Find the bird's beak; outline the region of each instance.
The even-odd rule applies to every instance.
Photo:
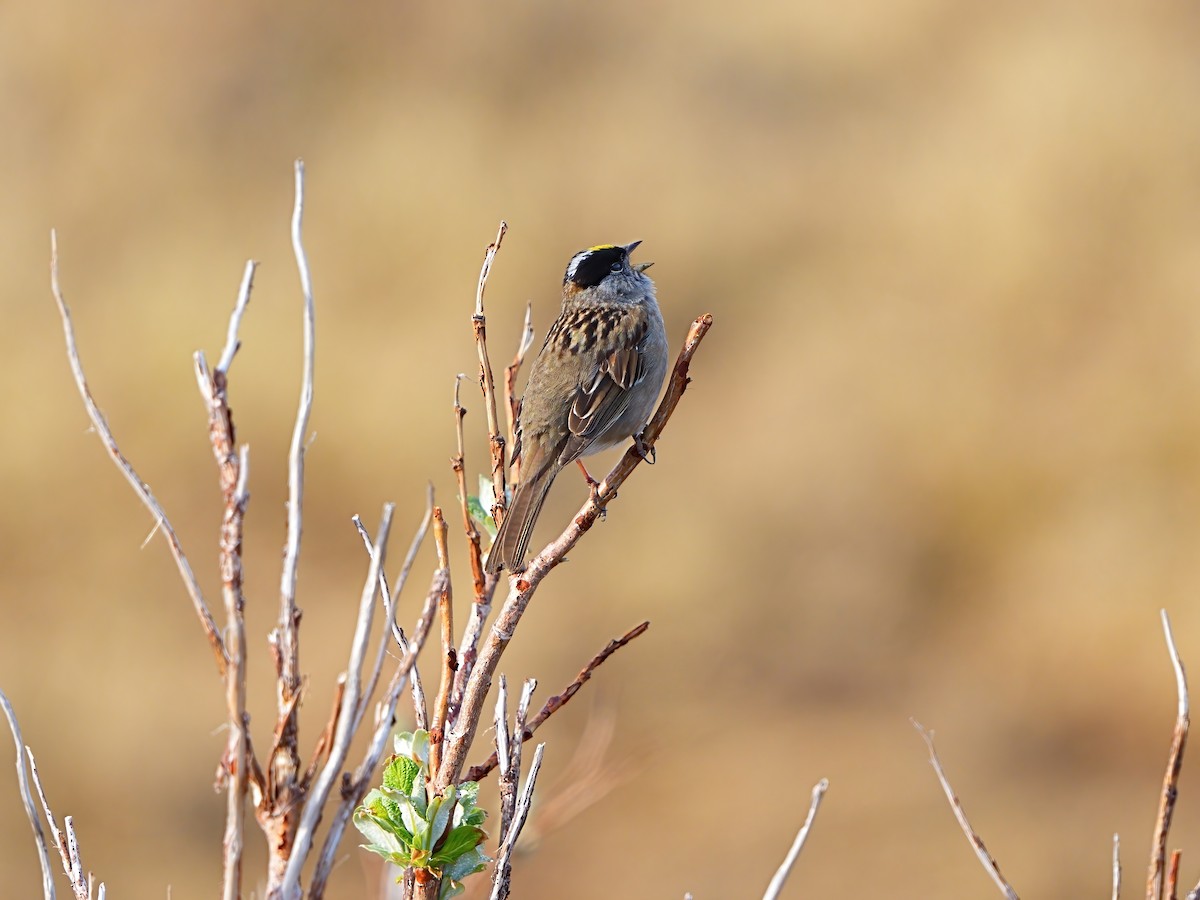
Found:
[[[628,256],[643,242],[639,240],[623,246],[627,256]],[[641,273],[652,266],[654,262],[647,262],[632,266],[635,272]]]

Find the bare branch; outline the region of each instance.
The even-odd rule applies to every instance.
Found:
[[[595,522],[619,488],[645,457],[632,445],[563,532],[534,558],[524,572],[514,574],[509,579],[509,593],[489,632],[466,688],[459,720],[450,731],[448,750],[438,774],[436,792],[440,793],[447,785],[457,782],[476,731],[482,708],[500,657],[511,638],[518,623],[543,578],[560,563]],[[644,450],[652,449],[690,382],[689,371],[691,359],[714,321],[709,313],[693,322],[656,413],[643,431],[642,440]]]
[[[198,351],[194,357],[197,381],[208,412],[210,442],[216,463],[224,504],[219,543],[219,563],[226,616],[226,644],[228,663],[225,675],[226,702],[229,727],[227,747],[222,765],[228,774],[226,824],[224,840],[223,893],[225,900],[237,900],[241,894],[245,804],[250,766],[248,758],[245,666],[246,650],[244,611],[242,552],[244,521],[248,499],[248,447],[237,448],[232,413],[228,404],[227,381],[228,370],[240,344],[238,333],[241,320],[250,299],[255,263],[251,260],[246,266],[234,311],[230,317],[225,346],[218,367],[210,372],[204,353]]]
[[[507,422],[507,438],[509,447],[515,446],[515,428],[519,410],[519,401],[516,394],[516,381],[526,355],[534,344],[535,332],[532,323],[532,304],[527,304],[521,336],[513,362],[505,369],[504,390],[505,406]],[[519,459],[513,459],[510,468],[510,482],[517,483],[520,479]]]
[[[302,239],[305,170],[303,160],[295,161],[295,198],[291,227],[291,237],[304,297],[303,338],[303,366],[300,398],[289,450],[289,460],[287,516],[287,537],[281,579],[281,609],[278,640],[282,665],[280,707],[282,711],[287,697],[299,689],[300,679],[297,638],[298,615],[295,600],[301,539],[305,452],[308,424],[313,403],[315,348],[315,308],[310,271]]]
[[[1113,840],[1112,863],[1112,889],[1111,900],[1119,900],[1122,872],[1120,860],[1120,850],[1119,835],[1114,833]]]
[[[821,779],[812,789],[811,803],[806,818],[784,860],[776,872],[763,896],[763,900],[777,900],[782,890],[788,876],[805,843],[823,797],[828,788],[828,779]]]
[[[361,695],[363,663],[368,643],[375,596],[379,583],[379,572],[384,563],[394,504],[385,504],[360,600],[359,613],[351,648],[343,703],[328,760],[310,789],[301,813],[280,891],[284,899],[298,895],[301,869],[311,849],[316,828],[324,811],[324,806],[335,781],[341,774],[355,730],[353,710],[357,709]]]
[[[238,334],[242,317],[249,302],[257,263],[251,259],[246,265],[236,304],[227,329],[227,340],[217,366],[217,371],[227,374],[235,355],[240,346]]]
[[[58,828],[57,822],[48,802],[40,780],[35,759],[31,750],[26,745],[25,749],[29,762],[31,776],[63,864],[64,871],[67,876],[77,900],[91,900],[90,873],[85,874],[80,854],[72,816],[65,817],[63,831]]]
[[[960,801],[949,783],[936,751],[932,733],[928,731],[916,720],[911,721],[925,742],[930,756],[930,761],[962,831],[971,844],[983,866],[1008,900],[1018,900],[1018,895],[1000,873],[997,862],[987,850],[982,840],[972,827],[966,817]]]
[[[522,742],[531,739],[536,730],[552,715],[569,702],[574,696],[591,677],[595,670],[614,653],[644,633],[648,628],[650,623],[646,621],[635,627],[619,638],[613,639],[581,670],[573,681],[560,693],[549,698],[523,731],[514,732]],[[465,778],[468,781],[479,781],[493,770],[497,765],[497,756],[494,752],[487,760],[469,769]]]
[[[1177,895],[1176,891],[1178,882],[1179,869],[1181,857],[1181,850],[1176,849],[1171,853],[1165,889],[1165,893],[1167,900],[1177,900]]]
[[[536,748],[528,775],[511,823],[502,836],[495,866],[491,900],[504,900],[509,896],[511,876],[511,860],[516,844],[529,813],[532,797],[542,760],[545,744],[541,742]]]
[[[469,557],[472,571],[475,602],[480,603],[484,600],[485,577],[482,560],[481,537],[469,509],[469,496],[465,473],[464,434],[463,422],[467,410],[460,403],[460,390],[461,382],[465,375],[460,374],[455,378],[453,409],[455,413],[457,449],[456,455],[452,459],[452,469],[455,474],[458,487],[464,532],[468,540]]]
[[[433,491],[431,485],[427,491],[427,503],[424,515],[410,546],[398,575],[395,593],[391,593],[384,570],[380,569],[379,587],[384,607],[385,621],[368,685],[363,692],[357,716],[359,722],[376,689],[390,642],[394,640],[403,654],[409,650],[408,640],[396,621],[396,608],[401,594],[405,586],[417,553],[427,533],[432,520],[433,504]],[[424,708],[425,703],[423,690],[418,670],[414,667],[412,673],[412,686],[414,705]],[[355,515],[354,522],[369,554],[373,552],[371,541],[359,518]],[[357,734],[358,722],[354,727]]]
[[[56,234],[51,231],[51,282],[52,292],[60,313],[68,357],[75,381],[89,417],[101,441],[117,468],[129,483],[140,500],[151,512],[159,529],[166,539],[180,575],[215,656],[219,672],[224,676],[228,660],[228,654],[222,637],[203,597],[202,592],[174,529],[158,501],[121,452],[103,414],[94,400],[87,383],[78,353],[71,316],[59,284],[58,261]]]
[[[1159,900],[1163,896],[1166,849],[1177,793],[1177,789],[1189,727],[1189,697],[1185,672],[1178,653],[1167,612],[1163,609],[1160,613],[1166,642],[1177,685],[1177,719],[1173,733],[1154,832],[1147,882],[1147,900]]]
[[[441,621],[442,655],[443,667],[435,709],[433,722],[430,729],[430,770],[436,772],[440,764],[450,695],[454,681],[457,664],[453,635],[452,591],[447,541],[447,528],[440,508],[435,506],[433,514],[433,528],[440,570],[445,571],[438,607]]]
[[[55,892],[49,854],[45,836],[33,800],[23,752],[24,743],[15,713],[6,695],[0,690],[0,705],[3,709],[14,741],[18,785],[29,821],[34,834],[42,872],[44,896],[47,900],[55,900]]]
[[[495,495],[492,513],[497,525],[501,524],[507,504],[506,493],[505,445],[498,420],[494,378],[486,347],[486,317],[484,311],[484,295],[492,263],[507,231],[507,222],[501,221],[494,241],[487,247],[478,282],[475,309],[472,321],[480,365],[480,384],[484,398],[492,460],[492,476]]]

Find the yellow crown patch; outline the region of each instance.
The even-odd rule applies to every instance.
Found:
[[[588,252],[594,252],[604,250],[617,249],[617,245],[607,244],[601,244],[603,245],[598,245],[588,248]]]

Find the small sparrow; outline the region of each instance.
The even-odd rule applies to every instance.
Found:
[[[551,485],[564,466],[641,434],[658,396],[669,365],[666,333],[651,279],[643,273],[652,263],[632,265],[629,256],[641,241],[623,245],[599,245],[575,254],[564,274],[562,307],[534,364],[519,409],[512,460],[520,459],[522,477],[495,538],[485,566],[490,573],[522,571],[530,536]],[[594,491],[596,484],[578,462]]]

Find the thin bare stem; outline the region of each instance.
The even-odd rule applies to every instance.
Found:
[[[1119,900],[1122,875],[1122,869],[1120,861],[1120,848],[1119,835],[1114,833],[1113,840],[1112,863],[1112,889],[1111,900]]]
[[[486,318],[484,310],[484,295],[492,263],[507,231],[507,222],[501,221],[494,241],[487,247],[481,269],[477,288],[475,309],[472,321],[480,365],[480,384],[484,398],[492,460],[492,476],[495,495],[492,513],[497,525],[501,525],[507,504],[506,497],[505,442],[500,430],[495,393],[494,376],[488,356],[486,341]]]
[[[384,564],[394,505],[385,504],[375,541],[368,571],[360,599],[359,612],[349,658],[344,699],[328,760],[310,789],[301,813],[292,849],[280,890],[284,899],[298,895],[301,869],[312,847],[315,830],[323,813],[325,804],[335,781],[340,777],[355,730],[355,717],[352,711],[357,709],[361,696],[363,662],[366,654],[380,570]]]
[[[48,900],[55,900],[55,892],[48,848],[45,835],[33,801],[23,750],[24,744],[16,715],[6,695],[0,690],[0,705],[3,709],[14,741],[18,786],[34,836],[42,872],[44,897]]]
[[[466,688],[459,720],[449,734],[449,744],[444,762],[439,771],[436,792],[440,793],[448,785],[457,782],[476,731],[483,705],[499,660],[542,579],[559,564],[592,526],[623,483],[645,458],[635,447],[630,448],[576,515],[568,527],[536,556],[524,572],[514,574],[509,579],[509,593],[488,634]],[[694,321],[678,358],[659,407],[643,432],[643,445],[646,450],[652,449],[690,382],[689,371],[691,359],[713,323],[712,315],[705,314]]]
[[[532,323],[532,304],[528,303],[526,309],[521,336],[513,362],[505,369],[504,386],[504,394],[507,423],[507,438],[509,447],[515,446],[515,430],[519,412],[519,402],[516,392],[516,381],[526,355],[534,344],[535,332]],[[516,484],[520,479],[520,468],[519,459],[514,459],[510,467],[509,481]]]
[[[440,765],[450,695],[454,681],[457,664],[453,633],[452,591],[447,539],[447,527],[440,508],[435,506],[433,516],[433,528],[439,566],[446,574],[438,604],[441,627],[443,669],[436,702],[433,722],[430,729],[430,772],[437,772]]]
[[[1154,832],[1147,882],[1147,900],[1161,900],[1163,894],[1167,844],[1177,795],[1177,789],[1189,727],[1189,696],[1184,668],[1180,659],[1167,613],[1163,609],[1160,614],[1166,642],[1175,677],[1177,690],[1177,719],[1173,733]]]
[[[575,678],[562,692],[551,697],[546,701],[540,710],[523,730],[514,732],[517,740],[528,741],[542,724],[552,715],[568,703],[591,677],[597,668],[601,665],[614,653],[644,633],[651,624],[647,621],[638,625],[619,638],[611,640],[578,674]],[[472,767],[468,771],[465,780],[472,781],[479,781],[497,767],[498,755],[494,753],[482,763]]]
[[[304,299],[303,332],[303,366],[300,398],[289,450],[287,520],[287,537],[281,579],[281,612],[279,626],[280,655],[282,663],[283,694],[288,696],[298,690],[300,682],[297,637],[298,616],[295,600],[301,539],[304,477],[304,461],[309,420],[313,403],[315,350],[315,308],[310,271],[302,238],[305,169],[302,159],[295,162],[295,198],[291,227],[291,237]],[[285,705],[286,696],[280,696],[280,709]]]
[[[505,831],[502,837],[495,867],[491,900],[507,900],[511,887],[511,860],[518,839],[526,821],[531,807],[532,797],[542,762],[545,744],[541,743],[537,745],[525,784],[510,825]]]
[[[795,838],[784,860],[776,872],[763,896],[763,900],[777,900],[792,869],[806,841],[823,797],[828,788],[828,779],[822,779],[812,788],[811,803],[806,818]]]
[[[1181,850],[1176,849],[1171,853],[1168,870],[1165,889],[1165,893],[1167,900],[1177,900],[1177,888],[1180,862],[1181,858]]]
[[[963,833],[967,838],[984,868],[1008,900],[1018,900],[1018,895],[1000,873],[999,866],[967,819],[961,803],[949,782],[937,754],[933,739],[933,734],[925,729],[918,721],[912,720],[914,726],[926,744],[931,763]]]
[[[508,824],[516,808],[516,778],[510,769],[512,759],[510,749],[512,735],[509,729],[507,679],[502,672],[499,676],[494,720],[495,730],[494,742],[496,747],[495,755],[499,763],[499,800],[501,825],[500,833],[501,837],[506,833]]]
[[[433,502],[432,486],[427,492],[427,503],[424,515],[410,546],[398,576],[394,594],[390,589],[384,570],[380,569],[380,591],[384,606],[385,621],[368,685],[363,692],[357,715],[359,721],[375,692],[389,645],[393,639],[403,654],[409,650],[408,640],[396,621],[396,608],[418,551],[425,538],[432,520]],[[414,666],[412,674],[412,686],[414,705],[424,706],[424,695],[418,671]],[[371,541],[359,518],[355,516],[353,520],[369,554],[373,552]]]
[[[250,767],[248,759],[245,662],[246,656],[242,554],[245,512],[248,501],[248,447],[237,448],[234,425],[227,394],[229,368],[240,344],[238,333],[240,323],[250,299],[255,263],[251,260],[246,266],[234,310],[230,317],[225,345],[217,369],[210,371],[203,351],[194,355],[197,382],[208,412],[210,442],[216,463],[224,504],[219,543],[219,563],[226,616],[226,644],[229,662],[225,675],[226,700],[229,730],[223,767],[228,774],[226,821],[224,841],[223,896],[226,900],[237,900],[241,895],[245,805]]]
[[[228,654],[222,637],[203,597],[202,592],[174,529],[161,506],[151,491],[119,449],[106,419],[93,398],[80,361],[70,313],[59,284],[58,258],[56,234],[51,231],[51,288],[61,317],[68,358],[75,380],[86,410],[98,436],[117,468],[129,483],[138,497],[153,515],[157,528],[164,535],[181,577],[215,656],[219,672],[223,677],[228,663]]]
[[[89,885],[90,873],[85,873],[72,817],[65,817],[63,830],[59,829],[54,815],[50,807],[41,783],[35,759],[31,750],[26,746],[25,751],[28,757],[32,780],[61,858],[64,869],[77,900],[90,900],[91,890]]]
[[[456,454],[452,459],[452,466],[458,487],[464,532],[468,541],[469,557],[472,571],[475,602],[480,603],[484,600],[485,577],[482,560],[481,537],[469,508],[469,496],[465,473],[464,431],[463,422],[467,411],[460,403],[460,391],[461,381],[467,376],[460,374],[455,378],[453,410],[455,414],[457,450]]]

